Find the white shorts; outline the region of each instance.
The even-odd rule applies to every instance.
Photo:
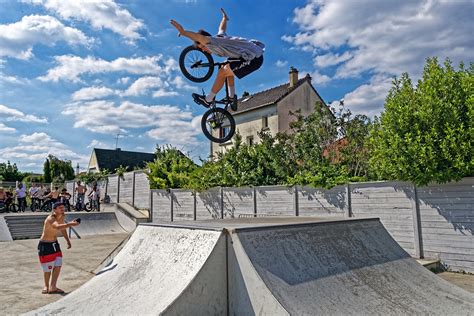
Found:
[[[62,265],[62,257],[58,256],[59,257],[56,257],[54,261],[42,263],[41,264],[44,273],[45,272],[50,272],[56,267],[61,267]]]

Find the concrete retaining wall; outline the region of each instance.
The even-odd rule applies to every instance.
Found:
[[[360,183],[350,185],[351,193],[351,208],[352,216],[361,218],[366,217],[378,217],[394,239],[409,253],[414,256],[417,255],[415,248],[414,218],[413,217],[415,204],[414,201],[414,187],[411,183],[396,182],[384,183]]]
[[[117,203],[119,202],[118,198],[119,182],[119,177],[116,175],[110,175],[108,176],[107,189],[107,194],[109,195],[111,204],[112,203]]]
[[[133,202],[133,197],[134,177],[134,173],[132,172],[127,172],[129,173],[124,173],[122,177],[120,177],[119,193],[120,199],[119,199],[121,203],[127,203],[132,204]]]
[[[173,197],[172,204],[169,193],[163,191],[152,193],[153,213],[153,221],[164,220],[186,220],[236,217],[247,216],[309,216],[332,217],[355,217],[359,218],[378,217],[390,234],[407,252],[416,257],[439,258],[450,269],[474,272],[474,178],[466,178],[459,182],[418,188],[412,184],[404,182],[388,182],[356,183],[335,187],[329,190],[299,186],[295,187],[275,186],[269,187],[215,188],[205,192],[197,192],[195,197],[191,190],[171,190]]]
[[[171,195],[169,191],[165,190],[151,190],[151,207],[152,221],[156,223],[164,221],[167,222],[172,221],[171,202]]]
[[[433,185],[425,187],[417,188],[417,194],[419,205],[421,228],[421,241],[424,256],[428,258],[439,258],[449,268],[456,271],[462,270],[474,273],[474,178],[466,178],[459,182],[442,185]]]
[[[147,174],[141,171],[137,171],[135,174],[135,180],[134,203],[134,207],[141,209],[150,209],[150,188],[148,179]]]

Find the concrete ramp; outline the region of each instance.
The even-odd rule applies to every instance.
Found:
[[[474,295],[448,283],[419,265],[391,238],[378,219],[333,220],[312,218],[249,218],[152,225],[140,225],[120,253],[93,279],[61,300],[29,313],[33,315],[223,315],[397,315],[404,314],[455,315],[472,315],[474,311]]]
[[[93,212],[89,213],[83,212],[78,212],[74,213],[66,213],[66,221],[71,221],[77,218],[81,218],[81,224],[73,228],[80,236],[95,235],[105,234],[124,233],[130,232],[130,230],[124,228],[119,222],[115,212]],[[75,237],[74,233],[71,233],[72,237]]]
[[[224,270],[220,271],[218,267],[225,268],[225,236],[219,231],[196,230],[165,227],[139,226],[123,249],[115,258],[110,265],[90,281],[64,298],[31,313],[33,315],[137,315],[160,314],[178,315],[189,314],[208,314],[221,315],[226,313],[226,284],[224,278],[215,278],[213,274],[225,275]]]
[[[391,237],[378,220],[364,220],[362,221],[349,221],[257,229],[237,229],[232,236],[235,247],[242,247],[239,260],[249,260],[261,280],[287,312],[292,315],[336,315],[407,314],[470,315],[474,314],[474,299],[473,295],[441,279],[420,265],[405,252]]]

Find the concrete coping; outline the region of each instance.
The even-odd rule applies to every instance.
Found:
[[[322,224],[334,224],[342,222],[378,221],[379,221],[379,218],[349,218],[339,219],[327,217],[264,217],[258,218],[240,218],[215,220],[185,221],[165,223],[143,223],[139,225],[175,228],[194,229],[204,230],[221,231],[225,230],[231,232],[236,231],[245,231],[280,228],[288,228],[296,226],[312,226]]]

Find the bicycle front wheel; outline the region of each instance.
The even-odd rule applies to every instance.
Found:
[[[179,66],[184,76],[188,79],[192,81],[197,83],[201,83],[206,81],[212,76],[214,69],[214,62],[212,56],[208,53],[201,50],[193,46],[187,46],[181,53],[179,59]]]
[[[229,112],[224,109],[220,108],[212,108],[205,112],[201,121],[201,125],[203,132],[207,138],[213,142],[218,143],[223,143],[229,141],[233,136],[235,132],[236,126],[235,121],[233,117]]]

